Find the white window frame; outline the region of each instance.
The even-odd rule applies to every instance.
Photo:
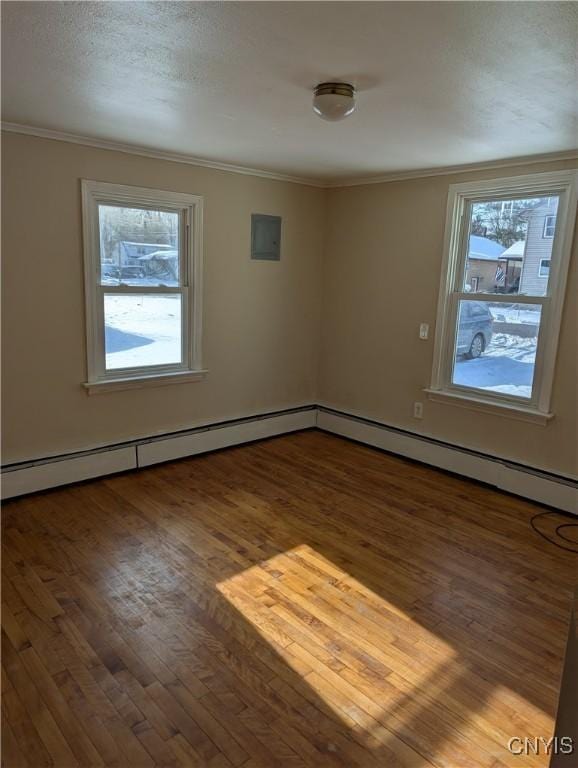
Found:
[[[433,366],[431,384],[426,390],[430,399],[492,413],[496,413],[545,425],[553,415],[550,411],[551,396],[563,305],[570,259],[577,201],[578,171],[570,170],[520,176],[451,185],[448,194],[442,275],[438,303]],[[547,295],[543,297],[526,295],[467,293],[463,289],[472,203],[492,199],[531,196],[548,196],[559,195],[556,229],[552,245],[551,264]],[[457,317],[460,299],[487,301],[490,296],[493,303],[537,304],[542,306],[540,329],[538,338],[532,396],[530,400],[453,384],[451,380],[455,353]]]
[[[199,380],[206,372],[201,365],[202,323],[202,243],[203,197],[194,195],[87,180],[81,180],[83,221],[87,359],[87,381],[84,385],[90,394],[110,390]],[[115,286],[101,284],[100,236],[97,206],[105,204],[175,212],[180,215],[179,248],[181,284],[177,286],[131,286],[122,284]],[[104,332],[104,293],[137,294],[178,294],[182,296],[181,319],[182,360],[180,364],[147,366],[106,371]]]
[[[544,220],[543,235],[542,234],[543,239],[553,239],[556,227],[556,219],[557,219],[556,215],[547,215]],[[548,234],[548,230],[552,227],[552,220],[553,222],[554,231],[552,234]]]
[[[551,265],[551,258],[542,258],[539,262],[538,276],[542,278],[548,278]],[[545,274],[543,271],[544,267],[544,262],[548,262],[548,266],[545,268],[549,271]]]

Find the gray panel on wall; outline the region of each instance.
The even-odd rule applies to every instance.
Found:
[[[261,260],[280,260],[281,224],[281,217],[261,214],[251,214],[251,258]]]

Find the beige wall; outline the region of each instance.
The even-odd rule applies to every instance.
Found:
[[[474,179],[570,167],[571,163],[536,165],[328,191],[32,137],[3,134],[3,463],[40,457],[317,401],[406,429],[557,472],[577,474],[577,335],[578,259],[575,245],[567,293],[553,397],[554,419],[547,428],[428,401],[422,390],[430,380],[448,184]],[[201,194],[205,197],[204,363],[210,371],[206,381],[88,396],[81,385],[86,379],[80,192],[79,179],[85,178]],[[253,211],[283,216],[282,262],[278,263],[249,260],[250,215]],[[430,341],[418,340],[419,322],[430,322]],[[412,418],[413,401],[424,401],[424,420]]]
[[[575,239],[562,328],[552,403],[556,418],[545,427],[428,401],[422,389],[430,383],[448,184],[471,180],[573,167],[563,162],[405,181],[347,188],[330,191],[324,273],[323,316],[319,387],[319,402],[399,427],[552,471],[577,475],[577,335],[578,259]],[[430,340],[421,342],[417,335],[420,322],[430,323]],[[424,420],[413,419],[413,402],[424,401]]]
[[[3,133],[3,463],[8,463],[190,427],[202,423],[315,402],[320,312],[319,306],[325,191],[313,188],[48,140]],[[205,197],[204,362],[210,373],[205,381],[88,396],[81,385],[86,379],[86,369],[80,193],[82,178],[199,194]],[[283,217],[282,259],[279,263],[249,260],[251,212],[277,214]]]

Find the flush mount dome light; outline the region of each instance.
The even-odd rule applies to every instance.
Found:
[[[313,105],[314,111],[323,119],[329,121],[339,121],[352,113],[355,108],[355,89],[353,85],[346,83],[332,82],[318,84],[314,90]]]

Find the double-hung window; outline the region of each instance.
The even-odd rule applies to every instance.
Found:
[[[576,210],[577,171],[561,171],[533,175],[454,185],[450,187],[446,224],[445,251],[439,299],[433,374],[429,394],[432,399],[544,423],[550,418],[550,399]],[[544,232],[551,232],[551,237],[544,239]]]
[[[552,238],[554,235],[556,224],[556,215],[549,215],[545,217],[543,235],[544,238]]]
[[[89,391],[192,380],[201,377],[201,296],[202,199],[198,196],[90,181],[82,181],[85,258],[85,282],[88,380],[86,385]]]

